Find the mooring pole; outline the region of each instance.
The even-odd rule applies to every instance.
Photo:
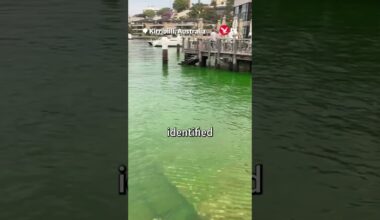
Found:
[[[167,37],[163,37],[161,38],[162,44],[162,58],[163,64],[168,64],[168,39]]]
[[[215,43],[217,48],[217,52],[215,61],[216,61],[215,63],[215,67],[218,68],[220,68],[220,56],[222,44],[221,39],[217,39],[217,41]]]
[[[235,39],[233,39],[233,52],[232,65],[232,69],[233,71],[237,71],[238,73],[239,69],[239,65],[238,67],[239,64],[237,58],[237,45],[239,42]]]
[[[185,37],[182,37],[182,52],[184,52],[185,44]]]

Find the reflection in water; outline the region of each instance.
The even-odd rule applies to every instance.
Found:
[[[162,65],[162,70],[163,76],[167,76],[169,72],[168,73],[169,67],[168,65]]]

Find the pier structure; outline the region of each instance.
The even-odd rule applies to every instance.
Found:
[[[193,65],[197,64],[202,67],[206,67],[227,68],[233,71],[247,71],[251,72],[252,68],[252,39],[233,39],[221,38],[216,41],[212,41],[208,38],[197,37],[199,38],[191,37],[183,37],[182,42],[183,47],[183,51],[185,59],[181,64]]]

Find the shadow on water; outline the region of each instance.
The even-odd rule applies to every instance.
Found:
[[[148,163],[143,167],[141,166],[133,168],[131,176],[133,176],[130,180],[130,185],[131,189],[129,197],[130,202],[129,205],[129,219],[140,219],[175,220],[201,220],[193,206],[166,177],[161,169],[159,164],[153,163]],[[144,172],[136,173],[139,170]],[[155,183],[151,183],[153,179]]]
[[[271,1],[266,3],[258,2],[255,6],[254,43],[254,84],[253,111],[255,116],[253,122],[254,148],[254,161],[263,163],[265,167],[265,196],[254,198],[254,218],[263,219],[330,219],[378,219],[380,207],[380,195],[377,190],[380,183],[380,158],[378,130],[380,122],[380,104],[378,98],[380,94],[380,77],[378,73],[380,66],[380,18],[377,10],[380,6],[378,2],[372,1],[361,4],[357,1],[310,1],[306,2],[292,1]]]
[[[167,65],[163,65],[162,68],[162,73],[164,77],[167,77],[169,73],[169,66]]]

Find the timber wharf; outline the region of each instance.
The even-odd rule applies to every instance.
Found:
[[[198,64],[198,66],[205,67],[227,68],[230,70],[238,72],[239,71],[252,71],[252,39],[226,39],[228,38],[217,39],[217,41],[212,41],[208,38],[183,37],[182,50],[184,54],[185,60],[180,64],[193,65]]]

